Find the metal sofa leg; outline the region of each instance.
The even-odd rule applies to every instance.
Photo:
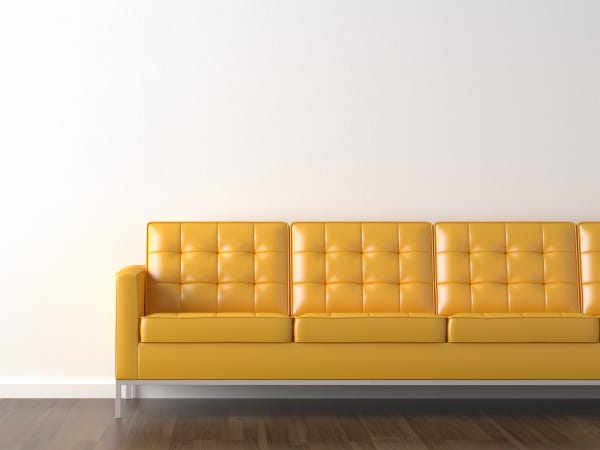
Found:
[[[121,417],[121,384],[117,380],[116,384],[115,399],[115,419],[120,419]]]

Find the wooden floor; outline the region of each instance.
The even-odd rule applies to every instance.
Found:
[[[122,420],[113,420],[113,401],[105,399],[1,399],[0,404],[0,449],[7,449],[221,449],[263,448],[286,449],[453,449],[600,449],[600,401],[591,401],[411,400],[165,400],[135,399],[124,403],[124,416]]]

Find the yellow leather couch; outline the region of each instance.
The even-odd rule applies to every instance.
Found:
[[[600,223],[436,223],[311,223],[276,223],[149,223],[147,233],[147,265],[128,267],[117,273],[116,330],[116,380],[147,380],[600,380],[599,322],[600,308]]]

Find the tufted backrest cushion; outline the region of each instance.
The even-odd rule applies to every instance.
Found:
[[[430,223],[321,223],[293,223],[292,228],[292,311],[294,315],[319,312],[415,312],[434,313],[433,286],[432,231]]]
[[[600,223],[583,223],[579,224],[579,242],[581,271],[582,291],[582,312],[586,314],[596,315],[600,315]]]
[[[467,312],[580,312],[579,304],[575,226],[571,223],[437,223],[435,227],[437,278],[437,313],[444,315]]]
[[[284,223],[240,223],[228,222],[162,223],[156,222],[148,224],[147,237],[147,284],[146,313],[171,312],[267,312],[288,314],[288,257],[288,225]]]

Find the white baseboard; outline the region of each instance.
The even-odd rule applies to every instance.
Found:
[[[92,383],[78,382],[70,383],[0,383],[0,398],[114,398],[115,394],[115,382],[96,382]]]
[[[138,398],[287,398],[320,398],[429,399],[467,399],[471,398],[510,399],[600,399],[600,386],[580,385],[451,385],[357,386],[302,386],[272,385],[234,386],[203,386],[161,385],[151,385],[135,386],[133,394]],[[0,383],[0,398],[115,398],[115,382],[71,382],[69,383]]]

